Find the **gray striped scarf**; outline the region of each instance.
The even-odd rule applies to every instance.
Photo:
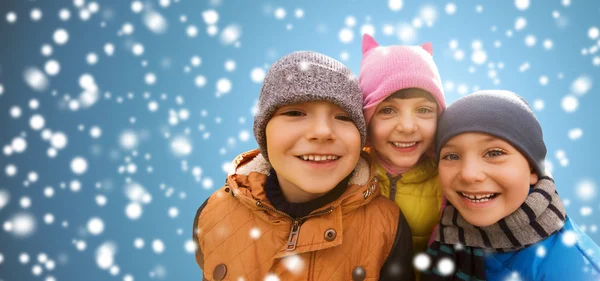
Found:
[[[448,204],[444,209],[440,223],[439,230],[436,235],[435,240],[445,244],[461,244],[466,246],[501,252],[518,250],[538,242],[551,235],[563,227],[566,215],[564,207],[555,188],[554,181],[548,177],[542,177],[533,188],[523,204],[516,211],[492,225],[485,227],[479,227],[469,224],[452,205]]]

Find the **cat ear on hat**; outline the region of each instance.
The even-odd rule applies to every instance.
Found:
[[[433,48],[431,42],[426,42],[421,45],[421,47],[425,50],[431,55],[433,55]]]
[[[362,52],[363,56],[365,54],[372,49],[373,49],[379,46],[379,45],[375,40],[373,37],[366,33],[364,35],[363,33],[362,46]]]

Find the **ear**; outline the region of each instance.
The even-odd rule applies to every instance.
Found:
[[[365,33],[363,36],[362,43],[362,53],[363,55],[370,50],[379,46],[379,45],[370,35]]]
[[[425,50],[431,55],[433,55],[433,48],[431,42],[426,42],[421,45],[421,47]]]
[[[530,173],[530,185],[534,185],[538,182],[539,178],[535,170],[533,168]]]

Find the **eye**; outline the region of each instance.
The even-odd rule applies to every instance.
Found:
[[[444,155],[441,159],[451,161],[459,160],[459,159],[458,155],[457,155],[453,153],[448,153]]]
[[[486,152],[486,156],[493,158],[501,156],[506,154],[506,152],[500,149],[493,149]]]
[[[378,112],[381,114],[387,115],[392,114],[395,112],[392,108],[388,107],[382,109]]]
[[[352,118],[346,115],[340,115],[336,116],[336,119],[343,121],[349,122],[353,122]]]
[[[422,108],[417,109],[417,113],[426,114],[435,112],[431,109],[426,107],[422,107]]]
[[[290,110],[288,111],[282,112],[281,115],[289,116],[294,117],[302,116],[306,115],[302,112],[297,110]]]

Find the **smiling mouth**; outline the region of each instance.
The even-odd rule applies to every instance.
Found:
[[[471,194],[457,191],[457,193],[461,196],[474,203],[482,203],[487,202],[493,199],[499,195],[501,194],[499,193],[485,193]]]
[[[333,155],[302,155],[296,157],[300,159],[301,160],[311,162],[324,162],[333,161],[337,160],[341,158],[341,156]]]
[[[396,147],[401,148],[409,148],[414,146],[418,144],[420,142],[392,142],[390,143]]]

